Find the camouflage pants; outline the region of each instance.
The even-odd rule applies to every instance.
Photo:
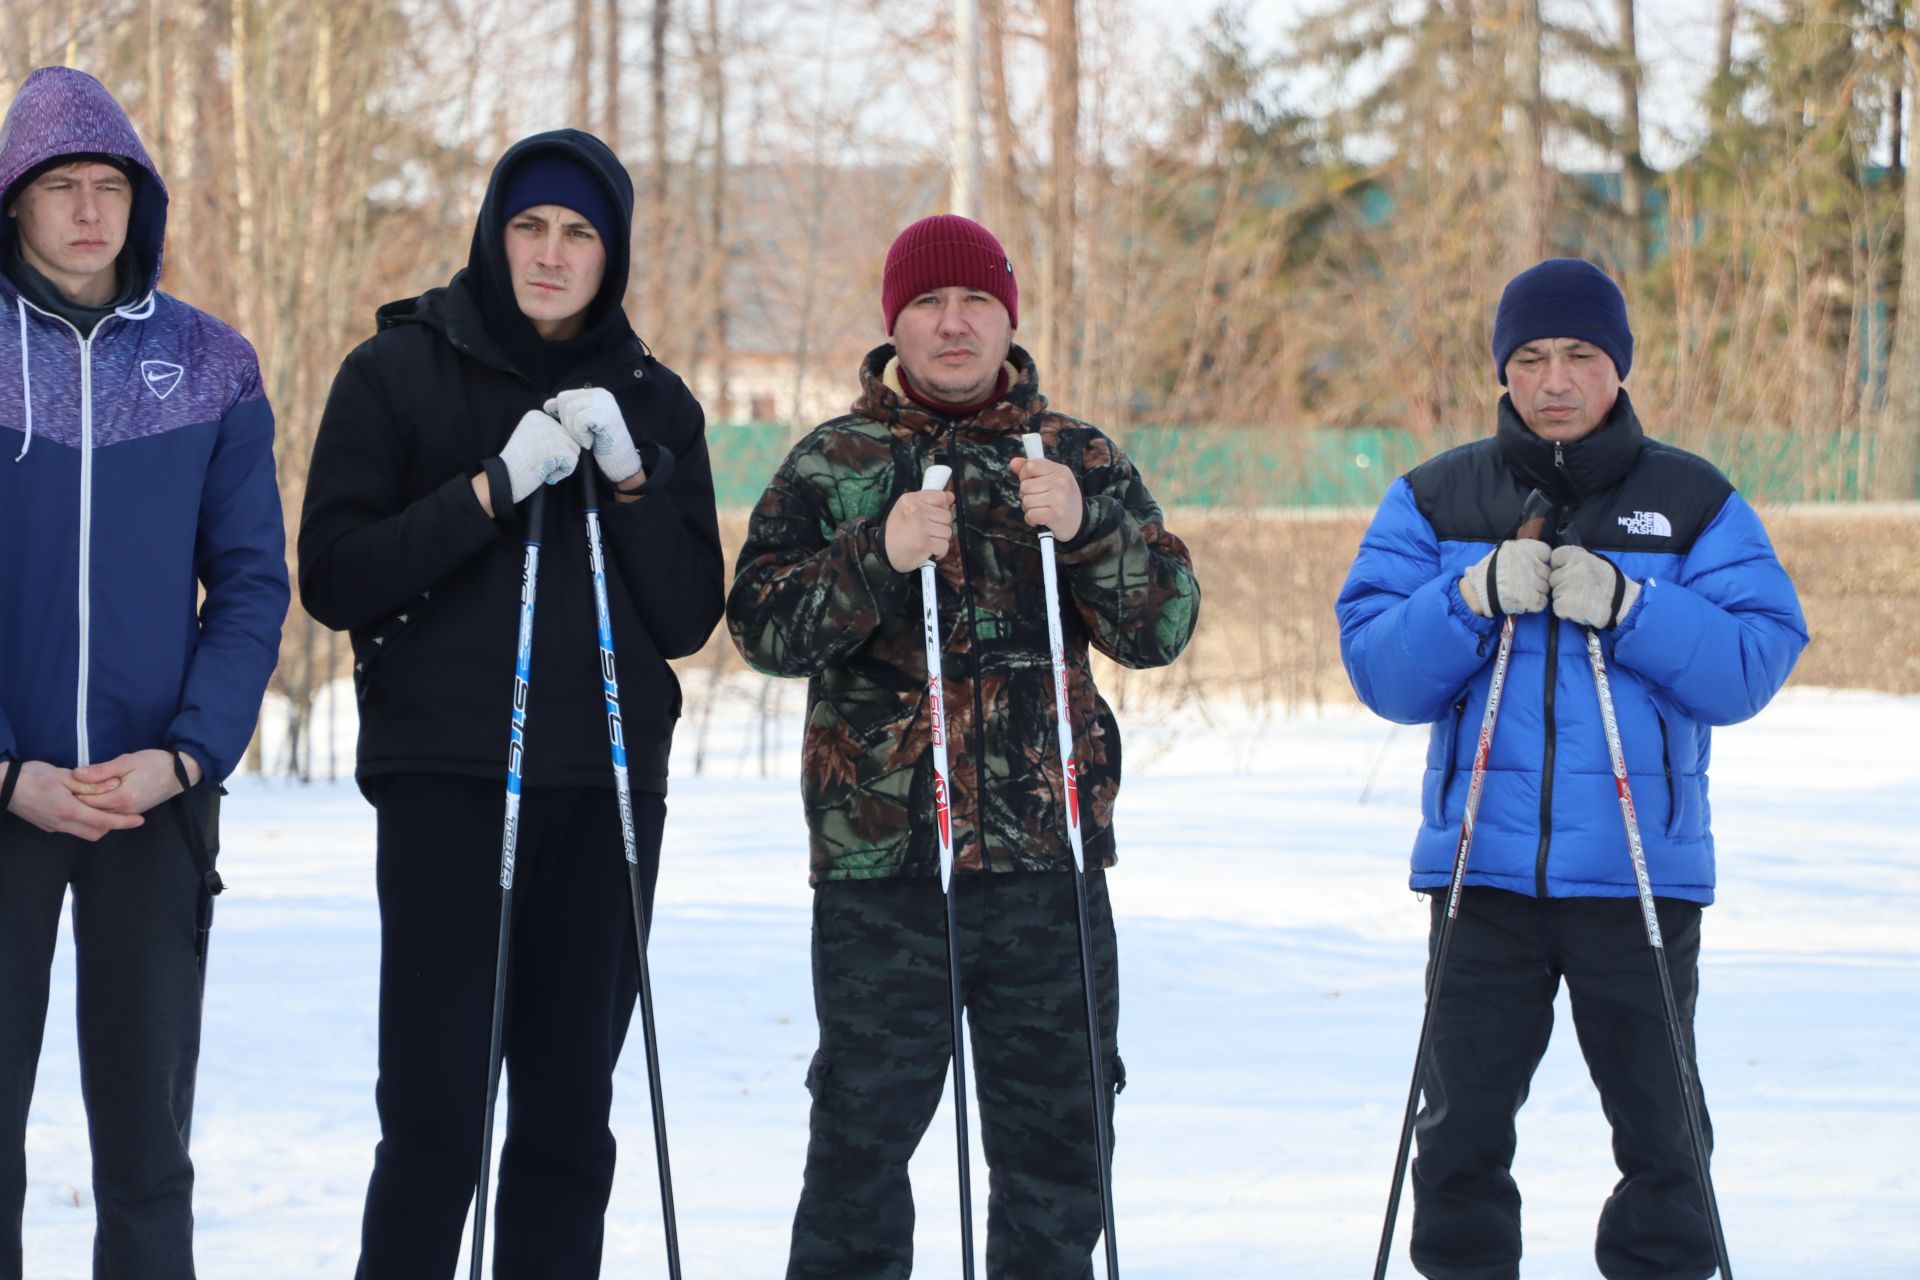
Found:
[[[794,1225],[787,1280],[901,1280],[911,1274],[914,1209],[907,1165],[945,1093],[951,1046],[944,900],[936,879],[826,881],[816,889],[812,952],[820,1043],[806,1078],[813,1100],[804,1186]],[[990,1168],[986,1273],[990,1280],[1092,1280],[1091,1253],[1102,1229],[1095,1136],[1089,1093],[1087,1043],[1071,873],[1010,872],[957,876],[960,967],[984,1155]],[[1102,1049],[1113,1093],[1125,1084],[1115,1046],[1118,1006],[1117,949],[1103,873],[1093,870],[1087,883]]]

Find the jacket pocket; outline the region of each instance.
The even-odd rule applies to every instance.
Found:
[[[1674,774],[1669,726],[1664,716],[1656,712],[1656,717],[1659,727],[1664,778],[1669,809],[1666,830],[1669,837],[1676,837],[1679,815],[1678,791]]]
[[[1422,808],[1425,824],[1441,828],[1447,824],[1446,810],[1448,793],[1457,774],[1457,752],[1460,730],[1468,700],[1463,696],[1454,703],[1451,716],[1432,730],[1437,757],[1431,749],[1423,786]]]
[[[374,673],[403,638],[417,631],[418,616],[430,600],[431,592],[425,592],[405,608],[373,625],[364,632],[353,632],[349,637],[354,656],[353,678],[357,702],[364,704],[372,687]]]
[[[1663,766],[1670,809],[1664,833],[1671,839],[1688,841],[1700,839],[1701,785],[1698,776],[1687,769],[1688,761],[1675,760],[1674,732],[1664,712],[1655,710],[1660,728]]]

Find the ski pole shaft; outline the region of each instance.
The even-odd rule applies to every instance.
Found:
[[[1621,738],[1600,638],[1594,627],[1584,627],[1585,638],[1596,687],[1615,785],[1622,813],[1645,928],[1655,964],[1672,1061],[1681,1095],[1702,1203],[1706,1213],[1720,1278],[1733,1280],[1717,1199],[1712,1186],[1701,1108],[1682,1035],[1679,1014],[1626,769]]]
[[[963,1278],[972,1280],[974,1272],[970,1155],[966,1093],[966,1066],[959,962],[957,900],[953,889],[954,853],[952,838],[950,775],[947,749],[941,638],[937,607],[937,570],[931,559],[920,567],[923,635],[927,674],[934,812],[941,884],[945,903],[950,999],[950,1012]],[[921,485],[923,492],[943,489],[951,478],[951,469],[942,463],[928,467]]]
[[[1431,1040],[1432,1026],[1462,892],[1474,827],[1491,750],[1492,740],[1513,646],[1514,618],[1508,614],[1503,621],[1486,705],[1483,713],[1448,893],[1428,977],[1425,1005],[1396,1154],[1394,1171],[1373,1273],[1375,1280],[1384,1280],[1389,1262],[1394,1229],[1409,1159],[1412,1133],[1420,1094],[1420,1074]]]
[[[627,871],[637,963],[638,992],[669,1277],[674,1280],[682,1278],[657,1038],[647,950],[647,931],[621,711],[600,524],[596,464],[588,453],[578,466],[583,482],[589,554],[597,620],[599,656],[613,774]]]
[[[1373,1280],[1384,1280],[1389,1263],[1393,1235],[1409,1160],[1412,1135],[1421,1091],[1420,1076],[1430,1045],[1434,1019],[1464,886],[1475,824],[1490,760],[1493,737],[1513,649],[1515,617],[1508,613],[1503,619],[1480,726],[1446,903],[1429,967],[1424,1006],[1411,1079],[1396,1150],[1394,1172],[1376,1256]],[[1523,505],[1516,537],[1537,538],[1544,532],[1549,502],[1537,489]]]
[[[528,506],[510,734],[500,875],[501,900],[480,1161],[475,1191],[470,1272],[471,1280],[481,1280],[491,1167],[491,1150],[501,1065],[512,917],[511,907],[520,812],[537,579],[546,496],[544,485],[533,493]]]
[[[1073,863],[1076,918],[1084,1000],[1099,1188],[1101,1199],[1107,1280],[1118,1280],[1119,1272],[1111,1175],[1112,1146],[1107,1105],[1111,1098],[1100,1045],[1083,847],[1061,615],[1055,540],[1051,530],[1043,526],[1039,534],[1056,715],[1057,740],[1062,773],[1063,805]],[[1045,459],[1041,436],[1028,432],[1021,437],[1027,459]]]

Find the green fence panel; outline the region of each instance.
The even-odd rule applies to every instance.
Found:
[[[1464,431],[1419,434],[1396,428],[1319,428],[1299,431],[1247,428],[1140,426],[1115,433],[1163,505],[1211,507],[1370,507],[1378,502],[1393,479],[1442,450],[1475,437]],[[1750,500],[1769,503],[1845,502],[1861,500],[1878,458],[1878,440],[1857,431],[1747,432],[1698,433],[1675,442],[1712,460]],[[751,507],[799,434],[782,423],[718,423],[708,426],[717,497],[722,508]],[[1906,484],[1909,496],[1920,496],[1920,474]]]

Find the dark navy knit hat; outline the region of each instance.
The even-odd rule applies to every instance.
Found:
[[[1574,257],[1546,260],[1514,277],[1505,288],[1496,313],[1492,345],[1497,374],[1502,386],[1507,383],[1506,366],[1514,351],[1524,343],[1545,338],[1580,338],[1608,353],[1621,379],[1626,379],[1632,363],[1633,341],[1623,294],[1615,282],[1594,264]]]
[[[541,205],[556,205],[572,210],[586,218],[606,245],[612,246],[621,223],[609,194],[599,179],[584,166],[565,154],[557,151],[540,151],[518,164],[507,178],[499,213],[503,225],[528,208]]]

